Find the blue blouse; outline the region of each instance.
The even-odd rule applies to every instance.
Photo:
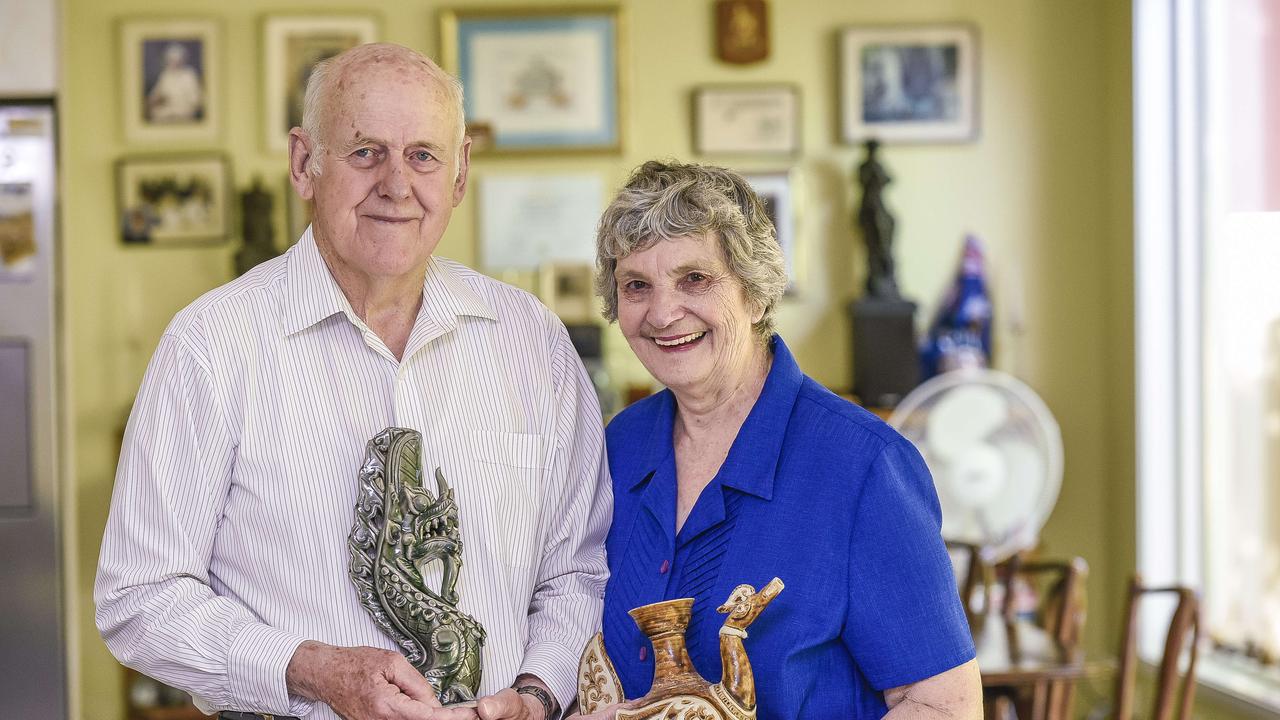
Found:
[[[777,575],[787,586],[750,627],[746,645],[757,683],[758,718],[879,718],[888,710],[881,691],[927,678],[973,659],[975,652],[940,531],[941,512],[929,472],[914,447],[874,415],[828,391],[802,373],[782,339],[773,336],[773,362],[761,394],[739,432],[719,472],[700,495],[679,534],[675,534],[676,474],[672,430],[676,403],[669,389],[635,404],[618,415],[607,428],[607,448],[615,495],[614,520],[606,542],[610,569],[603,616],[604,641],[629,699],[645,695],[652,684],[653,648],[626,612],[634,607],[673,598],[695,597],[687,638],[689,655],[700,674],[714,682],[721,678],[718,631],[725,617],[715,612],[739,583],[759,588]]]

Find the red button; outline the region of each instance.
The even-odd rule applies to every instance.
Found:
[[[661,564],[659,571],[662,575],[668,572],[670,565],[669,560],[664,559]]]
[[[642,646],[639,651],[639,660],[643,662],[647,659],[648,651],[646,646]]]

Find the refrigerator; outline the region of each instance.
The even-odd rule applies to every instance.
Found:
[[[61,720],[67,717],[66,672],[58,486],[59,466],[57,415],[58,338],[57,334],[56,121],[53,101],[0,100],[0,700],[0,715],[31,720]]]

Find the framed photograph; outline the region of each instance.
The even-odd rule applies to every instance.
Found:
[[[230,207],[229,164],[224,155],[213,153],[126,157],[119,161],[117,167],[117,197],[120,216],[121,241],[127,244],[156,245],[177,245],[195,243],[217,243],[227,239]]]
[[[166,142],[213,141],[218,137],[221,87],[218,80],[221,58],[219,25],[215,20],[192,19],[157,20],[149,19],[129,19],[120,24],[121,70],[123,81],[123,127],[126,140],[133,142]]]
[[[796,293],[797,279],[797,261],[794,207],[792,197],[790,174],[785,171],[772,172],[743,173],[743,177],[748,181],[764,205],[766,213],[773,222],[779,243],[783,251],[786,267],[788,282],[786,293],[790,295]]]
[[[620,77],[621,11],[615,6],[601,7],[586,6],[560,10],[533,9],[445,11],[442,15],[441,41],[446,68],[458,75],[465,88],[465,111],[474,151],[526,152],[615,151],[621,149],[621,96]]]
[[[890,28],[860,27],[843,30],[840,44],[841,139],[853,144],[872,137],[887,142],[943,142],[975,139],[977,130],[977,31],[968,24]]]
[[[376,16],[360,14],[325,15],[308,14],[304,15],[269,15],[264,18],[262,44],[265,61],[263,85],[264,136],[268,150],[288,152],[288,133],[294,127],[301,125],[303,99],[307,82],[316,64],[356,45],[377,41],[379,33],[379,22]]]
[[[586,324],[593,323],[598,316],[593,282],[594,274],[594,264],[590,262],[547,262],[540,267],[539,296],[543,303],[567,325]]]
[[[702,154],[770,154],[793,155],[799,151],[799,89],[792,84],[773,85],[707,86],[695,89],[693,95],[695,152]]]

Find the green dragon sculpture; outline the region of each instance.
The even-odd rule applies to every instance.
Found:
[[[377,625],[395,641],[409,660],[434,687],[443,705],[474,700],[481,680],[481,652],[486,632],[477,620],[458,609],[457,583],[463,562],[457,503],[439,468],[435,470],[436,494],[424,488],[421,457],[422,439],[418,431],[390,427],[370,440],[359,475],[360,487],[355,520],[347,542],[351,557],[349,573],[362,603]],[[427,567],[437,561],[443,566],[439,590],[426,587]]]

